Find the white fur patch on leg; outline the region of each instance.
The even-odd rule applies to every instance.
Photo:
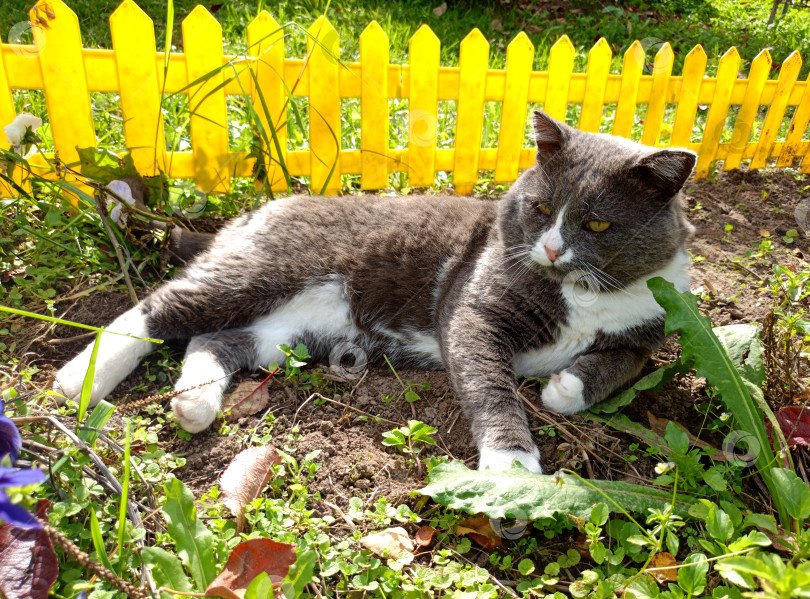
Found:
[[[184,430],[193,433],[201,432],[210,426],[221,407],[224,392],[228,385],[229,377],[213,354],[203,349],[187,355],[182,369],[182,373],[175,386],[175,390],[190,389],[172,399],[171,405],[177,421]]]
[[[564,370],[558,374],[551,377],[547,386],[543,389],[541,397],[545,407],[560,414],[573,414],[583,411],[586,407],[583,391],[584,391],[584,385],[581,379],[575,375]]]
[[[143,356],[151,350],[152,343],[131,337],[106,333],[102,333],[96,360],[95,374],[90,402],[91,407],[105,397],[136,368]],[[56,391],[75,401],[79,400],[84,379],[88,369],[94,344],[90,343],[83,351],[58,371],[54,386]],[[117,318],[106,330],[142,337],[149,337],[146,319],[137,305]]]
[[[539,450],[535,447],[531,453],[519,450],[503,450],[491,448],[484,446],[480,450],[479,465],[479,470],[489,469],[496,472],[501,472],[511,468],[515,459],[529,471],[538,474],[542,474],[542,469],[539,458]]]

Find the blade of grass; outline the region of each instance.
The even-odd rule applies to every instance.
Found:
[[[4,312],[38,319],[65,325],[101,332],[134,338],[139,340],[148,341],[154,343],[162,344],[164,340],[136,336],[126,333],[112,331],[102,328],[52,317],[0,305],[0,312]]]
[[[84,419],[87,408],[89,405],[92,393],[92,389],[95,373],[95,366],[102,332],[98,332],[96,336],[91,354],[88,368],[82,386],[80,397],[77,419],[77,423],[81,423]]]
[[[95,504],[91,504],[89,509],[91,525],[90,528],[92,542],[95,550],[101,562],[108,570],[113,571],[113,568],[109,560],[104,544],[99,522],[95,512]]]
[[[129,419],[125,419],[126,425],[126,431],[124,451],[124,470],[122,484],[122,490],[120,498],[119,511],[118,536],[118,544],[117,551],[121,564],[119,574],[123,575],[126,568],[126,560],[123,559],[122,552],[126,529],[130,474],[131,436],[131,424]]]

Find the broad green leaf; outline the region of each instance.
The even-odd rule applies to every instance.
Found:
[[[294,599],[301,596],[304,588],[313,578],[314,567],[317,559],[317,552],[310,550],[299,554],[295,563],[291,566],[287,575],[282,583],[281,588],[282,592],[287,599]]]
[[[585,481],[569,475],[536,475],[522,468],[514,468],[506,472],[480,471],[470,470],[459,461],[435,465],[428,478],[428,486],[417,492],[432,497],[436,502],[451,508],[471,513],[482,513],[491,518],[503,518],[508,517],[526,520],[534,520],[562,513],[584,518],[589,518],[594,503],[604,502],[612,512],[620,512],[617,504],[628,511],[646,514],[649,508],[665,509],[672,499],[672,493],[644,486],[614,481]],[[679,496],[674,507],[675,514],[686,516],[691,500],[688,496]]]
[[[751,514],[745,517],[743,524],[744,528],[753,527],[764,529],[775,534],[778,534],[778,528],[773,518],[773,517],[762,514],[758,514]]]
[[[518,571],[524,576],[528,576],[533,573],[535,569],[535,566],[531,559],[525,558],[518,563]]]
[[[608,425],[622,432],[635,436],[645,443],[650,447],[657,447],[667,454],[671,453],[665,438],[641,424],[631,420],[623,414],[615,414],[604,418],[595,414],[585,413],[584,417],[588,420]]]
[[[783,500],[786,508],[791,517],[796,519],[803,520],[810,517],[810,487],[793,471],[783,468],[774,468],[773,473],[775,481],[783,491]]]
[[[628,599],[653,599],[659,596],[660,590],[656,581],[650,575],[640,575],[625,589],[624,596]]]
[[[163,508],[169,534],[174,541],[177,552],[184,564],[190,571],[196,587],[200,589],[206,589],[215,577],[214,538],[210,531],[197,517],[197,511],[192,494],[179,479],[173,478],[165,484],[166,503]]]
[[[728,410],[734,414],[738,429],[750,434],[758,445],[756,464],[774,499],[774,503],[783,525],[789,522],[780,487],[774,480],[771,472],[774,467],[775,459],[763,421],[763,414],[774,422],[774,429],[779,429],[772,412],[764,401],[756,402],[721,341],[713,331],[709,320],[700,314],[696,296],[690,293],[678,293],[672,284],[659,276],[648,281],[648,285],[656,300],[666,311],[665,330],[667,334],[679,331],[683,362],[693,365],[698,375],[706,378],[708,384],[718,393]]]
[[[714,332],[725,348],[729,356],[740,374],[758,388],[762,385],[765,379],[765,371],[763,357],[763,350],[759,335],[759,326],[752,324],[734,324],[713,328]]]
[[[732,536],[734,529],[731,519],[725,511],[714,505],[712,505],[709,509],[706,521],[706,528],[709,533],[714,539],[724,543]]]
[[[594,505],[591,512],[590,517],[591,522],[597,526],[603,526],[607,522],[609,514],[609,510],[608,506],[604,503],[599,503]]]
[[[727,490],[727,482],[723,474],[723,470],[719,467],[715,466],[708,469],[703,473],[704,481],[714,490],[720,492]]]
[[[670,448],[677,454],[685,455],[688,452],[690,443],[688,434],[680,427],[670,420],[667,425],[665,431],[665,437]]]
[[[705,589],[707,582],[707,577],[709,566],[706,555],[702,553],[691,553],[683,562],[677,573],[677,582],[683,590],[692,595],[700,595]]]
[[[269,576],[266,572],[261,572],[250,584],[245,591],[244,599],[274,599],[274,592],[272,582]]]
[[[638,380],[633,386],[604,401],[597,404],[591,407],[590,411],[594,413],[611,414],[617,412],[620,408],[629,404],[635,397],[639,391],[652,390],[659,390],[677,374],[688,372],[689,368],[682,364],[679,358],[671,364],[661,367]]]
[[[179,591],[188,592],[194,591],[188,578],[184,572],[180,560],[174,555],[161,548],[155,547],[144,547],[141,552],[144,565],[152,568],[152,574],[157,587],[164,587]],[[165,593],[161,593],[162,599],[176,598],[176,595]]]
[[[89,178],[106,183],[119,179],[130,177],[139,177],[130,153],[126,154],[122,157],[107,149],[92,147],[77,149],[80,161],[80,173]]]

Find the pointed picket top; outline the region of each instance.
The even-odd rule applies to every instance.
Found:
[[[427,24],[422,24],[409,40],[409,44],[413,44],[417,42],[427,46],[434,45],[440,48],[440,40]]]
[[[714,94],[711,100],[709,112],[704,126],[704,130],[695,171],[696,178],[701,178],[708,174],[709,167],[714,160],[720,141],[729,109],[732,90],[737,78],[741,59],[736,47],[731,47],[721,58],[718,65]]]
[[[612,51],[606,39],[602,37],[589,52],[587,68],[585,96],[582,106],[579,123],[580,130],[598,133],[602,118],[605,87],[610,68],[612,56]]]
[[[186,16],[182,23],[182,28],[184,36],[187,28],[191,31],[205,27],[213,27],[221,32],[221,25],[207,9],[203,5],[199,4]]]
[[[460,45],[460,50],[463,52],[465,48],[469,48],[468,52],[484,52],[488,53],[490,46],[490,44],[478,28],[474,28],[462,41]]]
[[[251,22],[247,28],[249,43],[248,54],[251,56],[259,56],[272,48],[272,43],[276,37],[277,30],[281,29],[277,22],[268,11],[262,10]],[[262,35],[256,36],[256,32],[266,32]],[[281,35],[283,40],[283,31],[278,31]],[[262,51],[258,50],[262,47]]]
[[[525,32],[521,31],[515,37],[507,46],[507,61],[510,53],[522,53],[531,52],[533,56],[535,48],[529,37]]]
[[[544,110],[551,116],[559,120],[565,120],[570,80],[574,65],[575,49],[567,35],[563,35],[551,48],[549,58],[547,93],[544,104]]]
[[[802,65],[802,61],[799,51],[794,51],[782,62],[777,82],[777,88],[769,107],[760,135],[755,152],[750,164],[750,168],[760,168],[766,165],[782,122],[791,91],[798,77]]]
[[[671,72],[672,65],[674,61],[674,53],[669,43],[670,42],[665,42],[655,56],[653,68],[653,76],[664,73]]]
[[[738,63],[742,60],[736,47],[732,45],[721,57],[718,66],[718,72],[721,65],[729,65],[733,63]]]
[[[151,23],[153,23],[152,19],[132,0],[123,0],[120,5],[116,8],[110,16],[110,22],[127,19],[147,20]]]
[[[623,55],[623,61],[621,85],[612,132],[613,135],[630,138],[634,121],[639,86],[645,63],[645,51],[640,41],[635,40]]]
[[[763,49],[754,59],[749,70],[745,94],[736,119],[732,136],[728,149],[728,153],[723,164],[723,170],[731,170],[740,167],[743,154],[750,140],[754,122],[761,105],[761,96],[771,70],[772,60],[769,50]]]
[[[360,41],[368,40],[368,43],[373,43],[374,40],[378,40],[388,45],[389,41],[388,36],[376,20],[372,20],[362,32],[359,37]]]

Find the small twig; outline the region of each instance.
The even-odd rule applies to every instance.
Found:
[[[164,592],[176,595],[194,597],[207,597],[206,593],[200,593],[188,591],[181,591],[172,589],[165,587],[160,587],[157,592]]]
[[[297,418],[298,413],[308,402],[314,398],[318,398],[325,401],[354,411],[374,419],[398,426],[404,426],[404,423],[392,421],[384,418],[364,411],[341,402],[325,397],[318,393],[313,393],[306,401],[301,404],[296,412],[293,421]]]
[[[322,500],[323,503],[329,507],[339,515],[353,530],[356,529],[356,525],[354,523],[342,510],[338,505],[328,501]]]
[[[54,345],[57,345],[69,343],[89,338],[94,337],[97,333],[93,331],[71,337],[67,338],[56,338],[48,340],[47,343]]]
[[[136,587],[130,583],[122,579],[113,572],[109,570],[102,564],[92,560],[88,554],[84,552],[61,532],[46,522],[42,522],[43,528],[54,544],[58,546],[84,569],[88,570],[103,580],[113,585],[132,599],[150,599],[150,595],[146,589]]]

